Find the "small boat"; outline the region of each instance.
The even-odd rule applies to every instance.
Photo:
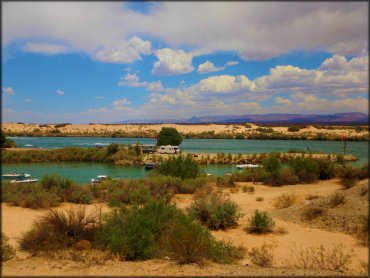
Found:
[[[15,179],[22,178],[29,178],[30,176],[29,174],[21,173],[10,173],[2,175],[3,178],[10,178],[14,179],[15,177]]]
[[[145,169],[147,170],[154,169],[155,163],[151,162],[149,163],[145,163]]]
[[[32,147],[34,146],[30,144],[26,144],[26,145],[23,146],[25,147]]]
[[[235,166],[239,169],[251,168],[255,168],[260,167],[260,165],[252,164],[243,164]]]
[[[38,181],[38,179],[31,178],[23,179],[25,178],[22,178],[18,179],[10,181],[10,183],[33,183]]]
[[[105,180],[106,180],[107,176],[105,175],[98,175],[96,179],[91,179],[91,183],[100,183]]]

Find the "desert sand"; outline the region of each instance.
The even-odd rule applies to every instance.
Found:
[[[3,263],[2,274],[6,276],[10,275],[14,276],[35,275],[39,276],[48,275],[72,275],[79,276],[83,275],[102,276],[147,276],[200,276],[256,276],[261,275],[274,276],[279,275],[283,276],[300,275],[316,276],[339,275],[363,275],[359,262],[368,262],[368,247],[361,246],[354,237],[345,233],[323,229],[312,228],[308,223],[302,224],[285,221],[278,217],[274,217],[277,227],[284,229],[285,233],[273,233],[261,235],[250,234],[245,231],[249,218],[255,209],[263,210],[273,213],[278,211],[274,206],[274,199],[285,193],[295,194],[299,201],[298,206],[310,202],[304,198],[309,194],[325,197],[340,189],[339,180],[334,179],[327,181],[321,181],[311,184],[270,187],[259,184],[245,183],[238,183],[239,190],[246,185],[255,187],[255,192],[251,194],[236,190],[224,189],[225,195],[238,204],[241,212],[245,214],[239,221],[239,226],[223,231],[213,231],[212,233],[217,239],[230,240],[235,245],[241,245],[248,249],[260,246],[265,243],[273,245],[274,264],[272,268],[262,268],[251,264],[250,260],[246,258],[234,265],[220,265],[208,262],[203,265],[192,264],[188,265],[179,265],[169,260],[153,260],[142,262],[130,262],[110,260],[100,265],[88,265],[84,263],[71,261],[57,261],[38,256],[34,257],[27,253],[17,250],[17,257]],[[354,251],[349,271],[345,274],[337,272],[318,270],[313,271],[292,268],[287,261],[293,258],[295,253],[301,248],[322,245],[326,248],[330,248],[339,243],[343,244],[345,252]],[[7,204],[2,203],[2,230],[10,239],[10,243],[15,246],[20,235],[30,229],[33,222],[48,210],[34,210],[26,208],[12,207]],[[190,194],[178,194],[173,197],[172,202],[177,204],[179,208],[186,208],[194,200],[194,196]],[[88,211],[99,208],[105,213],[110,209],[104,204],[85,205]],[[64,210],[80,205],[64,203],[56,210]],[[255,197],[263,197],[263,201],[257,202]],[[362,186],[368,184],[368,180],[360,182]]]
[[[61,133],[71,134],[78,133],[95,133],[100,132],[100,133],[117,131],[127,133],[133,133],[140,132],[154,134],[152,135],[158,134],[162,127],[172,127],[177,129],[181,133],[186,134],[191,133],[195,134],[214,131],[216,134],[221,133],[229,133],[233,134],[240,133],[248,133],[255,132],[258,126],[254,124],[250,124],[250,129],[241,124],[202,124],[198,125],[194,124],[189,125],[175,124],[161,124],[145,125],[123,124],[112,125],[104,124],[100,124],[82,125],[74,124],[58,128]],[[307,125],[306,128],[303,128],[293,134],[301,134],[314,135],[318,133],[325,133],[328,135],[340,135],[353,136],[355,135],[360,136],[368,134],[368,130],[357,132],[353,129],[341,129],[338,127],[332,126],[336,129],[317,129],[312,125]],[[9,132],[31,132],[38,128],[41,132],[54,129],[55,124],[51,124],[45,127],[40,127],[39,125],[33,124],[6,123],[2,125],[2,130]],[[272,127],[274,131],[286,134],[292,134],[292,132],[288,132],[288,127]]]

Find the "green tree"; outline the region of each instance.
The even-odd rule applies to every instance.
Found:
[[[181,135],[175,128],[168,127],[163,127],[157,137],[157,144],[158,146],[165,145],[171,145],[176,146],[180,145],[183,139]]]

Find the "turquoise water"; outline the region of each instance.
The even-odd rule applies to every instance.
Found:
[[[308,146],[311,150],[316,151],[330,153],[343,153],[343,142],[339,141],[315,141],[293,140],[256,140],[214,139],[184,139],[180,147],[181,150],[186,152],[229,153],[235,154],[240,153],[245,154],[266,152],[264,153],[274,152],[285,152],[291,149],[302,150],[306,150]],[[73,146],[86,147],[91,147],[96,143],[100,143],[104,145],[109,145],[110,143],[133,144],[139,142],[145,144],[156,144],[154,138],[123,138],[79,137],[9,137],[15,141],[18,146],[22,147],[27,144],[29,144],[36,148],[43,148],[48,149]],[[368,161],[369,151],[369,142],[348,141],[347,143],[346,154],[350,154],[356,156],[363,162]]]
[[[245,154],[256,153],[285,152],[292,149],[301,150],[306,150],[308,146],[312,151],[331,153],[343,153],[343,142],[337,141],[311,141],[289,140],[247,140],[219,139],[184,139],[180,147],[181,150],[186,152],[207,153],[230,153],[235,154],[240,153]],[[138,178],[145,177],[148,172],[143,166],[119,166],[108,164],[92,162],[61,162],[47,163],[40,163],[14,164],[2,165],[2,173],[7,173],[12,171],[29,173],[36,178],[40,178],[45,174],[55,173],[64,177],[68,177],[79,183],[89,182],[90,180],[98,175],[108,175],[114,178]],[[139,142],[145,144],[155,144],[154,138],[108,138],[86,137],[11,137],[19,147],[29,144],[36,148],[43,148],[48,149],[72,146],[87,147],[92,147],[96,142],[107,146],[111,143],[132,144]],[[360,159],[353,165],[360,165],[368,161],[369,149],[369,142],[361,142],[351,141],[347,143],[346,154],[354,155]],[[211,165],[209,166],[203,166],[203,171],[217,175],[222,175],[228,172],[238,171],[235,165]]]
[[[110,176],[113,178],[139,178],[146,177],[150,170],[145,170],[144,166],[118,166],[110,164],[91,162],[41,162],[39,163],[22,163],[2,165],[2,174],[10,172],[22,172],[31,174],[33,178],[39,179],[46,174],[50,174],[54,173],[71,179],[78,183],[88,183],[92,178],[96,178],[97,175],[105,175]],[[223,175],[229,172],[238,171],[235,165],[211,165],[207,166],[202,166],[201,170],[207,173],[211,173],[215,175]]]

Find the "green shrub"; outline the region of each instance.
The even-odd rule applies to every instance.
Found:
[[[108,145],[107,150],[107,154],[109,155],[116,154],[118,150],[118,144],[114,143],[112,143]]]
[[[191,203],[187,210],[190,215],[200,220],[201,223],[205,225],[212,230],[225,229],[229,227],[235,226],[238,224],[238,220],[242,215],[237,212],[238,206],[233,202],[219,195],[213,194],[206,200],[199,200]]]
[[[299,127],[295,126],[290,126],[288,129],[289,132],[297,132],[301,129]]]
[[[255,210],[254,214],[249,220],[249,226],[248,231],[250,232],[259,233],[263,233],[270,232],[273,227],[275,226],[275,222],[272,219],[267,213],[268,212],[260,212],[259,210]]]
[[[176,157],[171,157],[163,162],[156,168],[159,173],[163,175],[167,175],[175,177],[180,177],[181,179],[196,178],[199,174],[200,172],[198,163],[192,160],[192,158],[190,154],[189,154],[185,157],[185,159],[183,155],[179,155],[176,159]]]
[[[9,239],[4,233],[1,233],[1,261],[5,261],[11,259],[15,257],[16,252],[15,248],[8,243]]]
[[[318,163],[312,160],[304,158],[298,157],[297,158],[291,159],[288,163],[289,167],[293,169],[299,180],[299,182],[304,183],[302,182],[308,183],[315,182],[319,177],[320,172]]]

